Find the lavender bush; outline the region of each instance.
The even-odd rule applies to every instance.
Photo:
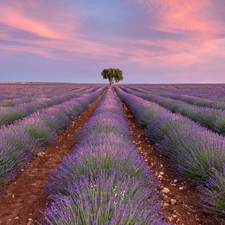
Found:
[[[149,123],[145,129],[145,133],[149,140],[157,142],[159,142],[164,139],[164,136],[167,135],[171,128],[177,128],[186,124],[188,124],[192,123],[192,121],[185,117],[176,114],[172,114],[170,113],[166,112],[161,114],[156,115],[153,119],[149,121]]]
[[[92,118],[89,123],[84,125],[83,129],[81,131],[77,136],[78,143],[82,138],[83,136],[87,134],[89,135],[93,134],[110,133],[125,135],[126,135],[125,131],[129,131],[128,125],[123,123],[119,121],[115,118],[109,117],[107,117],[111,115],[105,113],[104,116],[106,117],[103,119],[101,119],[101,123],[96,123],[95,117]],[[103,116],[102,114],[101,116]]]
[[[16,96],[18,97],[13,99],[7,100],[5,100],[1,101],[0,99],[0,110],[2,106],[3,107],[7,107],[14,106],[20,104],[29,102],[33,101],[33,98],[27,97],[20,96],[22,97],[20,97]]]
[[[129,175],[136,178],[140,183],[154,186],[156,183],[153,178],[149,174],[149,169],[144,162],[133,145],[131,143],[121,144],[117,146],[109,146],[101,145],[95,147],[91,146],[84,148],[80,147],[76,148],[76,154],[73,154],[65,158],[62,163],[54,172],[54,175],[50,179],[46,187],[47,193],[50,196],[58,192],[68,195],[70,194],[65,190],[67,186],[74,182],[78,180],[80,176],[89,172],[94,172],[104,169],[115,169],[118,171],[124,172]],[[152,184],[149,184],[149,177],[152,182]]]
[[[25,116],[26,114],[21,111],[20,111],[16,109],[10,110],[9,112],[8,108],[5,108],[0,111],[0,126],[5,124],[5,125],[10,123],[15,120],[19,119]]]
[[[28,133],[21,129],[17,127],[12,127],[11,129],[7,129],[4,125],[0,131],[0,183],[3,183],[13,178],[17,175],[19,170],[25,164],[22,162],[26,161],[32,157],[32,153],[30,150],[35,148],[35,143],[34,145],[33,139],[29,139],[29,137]]]
[[[57,108],[49,108],[45,110],[40,111],[42,112],[32,114],[32,118],[42,120],[47,126],[51,128],[52,131],[56,131],[58,132],[62,130],[62,129],[70,124],[70,120],[68,116],[61,110]]]
[[[152,103],[148,101],[135,96],[127,93],[116,87],[115,89],[120,98],[127,104],[130,109],[136,120],[138,125],[141,127],[146,127],[150,120],[151,120],[157,115],[163,113],[167,110],[160,106],[154,103]]]
[[[142,187],[140,190],[140,184],[135,178],[131,177],[124,173],[114,170],[102,170],[95,173],[88,173],[79,177],[79,181],[72,184],[68,187],[69,196],[61,195],[55,195],[56,201],[45,212],[47,220],[47,224],[55,225],[60,224],[106,224],[113,225],[118,224],[134,224],[138,225],[143,224],[143,225],[152,224],[168,224],[163,222],[158,214],[161,205],[157,201],[157,196],[152,187]]]
[[[188,103],[193,105],[197,105],[199,106],[211,108],[225,110],[225,104],[222,102],[214,100],[208,99],[204,99],[199,97],[193,96],[184,95],[176,94],[163,94],[164,97],[168,97],[176,100],[180,100]]]
[[[40,147],[45,147],[54,143],[56,139],[56,132],[53,130],[42,121],[43,120],[27,117],[29,118],[24,119],[22,123],[17,125],[20,129],[25,131],[29,135],[29,139],[34,140],[35,144],[35,146]]]
[[[202,193],[201,196],[201,202],[203,206],[205,211],[208,212],[213,213],[220,216],[225,217],[225,169],[225,165],[224,163],[223,168],[221,171],[219,171],[215,169],[212,173],[211,175],[206,182],[204,186],[199,187],[200,192]]]
[[[225,146],[225,142],[224,138],[209,131],[197,125],[193,124],[185,125],[175,128],[171,128],[169,132],[159,144],[160,149],[174,161],[176,162],[178,170],[182,175],[198,184],[202,184],[209,176],[212,170],[215,169],[221,170],[223,164],[225,159],[225,154],[224,150]]]
[[[106,134],[103,133],[99,134],[89,134],[87,139],[85,136],[80,136],[80,139],[76,138],[76,139],[78,142],[78,146],[77,148],[81,147],[84,148],[94,147],[101,146],[111,147],[116,146],[114,147],[122,149],[122,146],[125,144],[129,144],[133,141],[132,140],[131,136],[126,134],[119,134],[121,133],[116,134],[110,133]],[[75,149],[71,151],[75,153],[78,151]],[[79,131],[82,132],[82,130]]]

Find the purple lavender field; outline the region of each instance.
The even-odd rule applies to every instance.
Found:
[[[145,161],[134,143],[132,134],[120,101],[124,102],[131,112],[138,126],[145,130],[146,139],[157,146],[156,151],[165,156],[173,162],[176,176],[180,179],[191,183],[199,192],[199,204],[202,210],[210,217],[217,216],[222,222],[225,216],[225,85],[202,84],[176,85],[116,85],[109,88],[105,85],[47,84],[0,84],[0,185],[2,193],[11,184],[36,156],[48,146],[54,145],[58,134],[63,133],[72,122],[79,119],[81,114],[100,96],[104,95],[96,110],[76,135],[75,144],[69,155],[61,159],[60,165],[54,170],[45,183],[44,189],[48,200],[48,205],[42,212],[45,219],[44,224],[52,225],[65,224],[105,224],[109,225],[120,224],[133,225],[164,224],[170,224],[164,213],[160,199],[159,182],[151,172],[151,168]]]

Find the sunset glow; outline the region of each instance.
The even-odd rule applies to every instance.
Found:
[[[204,0],[200,1],[190,0],[135,0],[119,0],[113,1],[107,0],[91,1],[63,0],[56,1],[32,0],[9,0],[0,2],[0,81],[61,81],[66,82],[99,83],[103,82],[100,75],[103,68],[116,67],[122,69],[124,73],[124,83],[203,83],[207,82],[224,83],[225,79],[224,73],[225,69],[225,2],[221,0]]]

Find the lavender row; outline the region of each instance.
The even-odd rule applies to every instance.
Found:
[[[149,173],[149,169],[133,144],[128,125],[121,107],[118,100],[110,88],[92,117],[83,127],[80,131],[77,136],[78,145],[72,150],[71,154],[63,159],[61,164],[54,172],[47,185],[46,190],[48,196],[51,201],[50,207],[45,210],[46,219],[48,225],[79,224],[90,224],[94,225],[101,224],[110,225],[121,224],[125,225],[156,224],[154,225],[166,224],[159,216],[160,205],[158,201],[158,197],[154,190],[156,186],[155,180]]]
[[[220,101],[224,101],[225,91],[225,85],[223,84],[216,84],[218,85],[212,84],[184,84],[167,85],[163,84],[165,85],[133,85],[135,86],[130,85],[127,87],[131,88],[135,88],[133,89],[139,88],[148,92],[157,94],[162,95],[172,94],[183,95],[189,95],[197,97],[204,99],[204,98],[214,100]]]
[[[54,143],[56,137],[56,133],[60,131],[64,128],[70,124],[71,120],[76,118],[80,113],[86,109],[91,102],[92,102],[103,92],[104,88],[100,88],[94,92],[86,94],[79,98],[75,98],[65,102],[59,105],[47,108],[37,112],[16,123],[16,125],[4,126],[3,125],[0,131],[0,183],[4,183],[10,180],[16,176],[29,159],[36,155],[38,151],[41,151],[41,148]]]
[[[34,99],[29,97],[23,97],[25,98],[18,97],[13,99],[0,101],[0,110],[5,107],[15,106],[16,105],[29,102],[34,101]]]
[[[202,107],[206,107],[210,108],[217,109],[225,110],[225,103],[222,103],[224,102],[209,99],[205,99],[193,96],[184,95],[176,94],[161,94],[165,97],[170,98],[177,100],[183,101],[193,105],[201,106]]]
[[[32,97],[33,98],[51,96],[55,96],[60,95],[63,93],[73,92],[75,90],[79,90],[86,89],[92,86],[93,85],[88,85],[64,84],[60,84],[55,83],[51,84],[34,84],[36,85],[30,84],[26,84],[8,85],[0,84],[0,101],[8,99],[8,100],[16,98]],[[96,87],[100,87],[100,85],[95,85]]]
[[[69,90],[64,88],[61,88],[57,87],[57,92],[50,92],[44,93],[45,90],[42,91],[44,92],[40,94],[38,93],[30,93],[28,89],[28,93],[24,94],[25,93],[17,93],[17,94],[14,98],[6,99],[8,98],[4,99],[5,98],[5,94],[4,93],[0,93],[0,97],[2,97],[3,99],[0,98],[0,110],[5,107],[10,107],[25,103],[36,101],[40,99],[45,99],[46,101],[52,98],[62,95],[64,96],[65,94],[78,92],[82,92],[88,90],[88,87],[84,88],[70,88]]]
[[[143,125],[148,124],[145,131],[147,138],[152,141],[157,142],[161,153],[167,155],[175,164],[177,169],[177,173],[183,177],[189,180],[198,186],[201,193],[201,203],[205,211],[225,217],[225,198],[224,194],[225,188],[225,138],[195,123],[191,120],[180,115],[174,114],[164,108],[143,99],[127,93],[118,88],[115,89],[120,97],[129,107],[137,121],[145,121]]]
[[[20,84],[14,85],[4,85],[0,84],[0,102],[6,100],[11,101],[11,100],[19,98],[20,99],[28,97],[28,98],[32,98],[36,99],[38,97],[45,97],[49,95],[53,94],[56,95],[59,93],[61,93],[67,90],[72,90],[72,88],[70,85],[69,87],[67,86],[65,87],[61,85],[34,85],[36,86],[30,85],[24,85]]]
[[[165,90],[165,88],[162,90],[151,90],[150,88],[146,90],[146,89],[139,87],[129,87],[129,89],[143,93],[149,94],[153,94],[161,96],[168,98],[172,98],[173,99],[178,100],[189,103],[190,104],[199,106],[203,107],[207,107],[209,108],[225,110],[225,104],[221,101],[213,100],[211,99],[194,96],[196,94],[196,90],[192,90],[192,93],[187,94],[183,94],[180,90],[173,90],[173,92]]]
[[[211,108],[195,106],[178,100],[175,100],[156,95],[146,93],[142,93],[137,91],[133,91],[127,88],[122,88],[127,92],[133,94],[147,100],[155,102],[161,106],[164,107],[174,113],[178,113],[191,119],[195,122],[199,123],[203,126],[215,132],[220,134],[225,135],[225,112],[221,110],[211,109]]]
[[[71,93],[67,93],[63,95],[57,97],[53,97],[49,99],[47,98],[39,99],[31,102],[25,103],[12,107],[7,107],[0,110],[0,126],[9,124],[15,121],[16,120],[21,119],[33,113],[38,110],[62,103],[63,102],[76,97],[79,97],[84,94],[96,90],[96,88],[93,88],[89,90],[85,90],[81,92],[74,91]]]

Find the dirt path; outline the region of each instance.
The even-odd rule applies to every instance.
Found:
[[[71,126],[65,129],[64,132],[58,135],[56,144],[48,147],[33,160],[27,168],[12,182],[7,186],[7,191],[0,195],[0,225],[15,225],[19,224],[24,225],[28,225],[35,224],[34,220],[40,222],[43,218],[41,211],[44,211],[46,204],[46,196],[44,190],[44,186],[47,179],[50,174],[52,169],[56,168],[60,163],[62,158],[68,154],[75,145],[75,136],[79,130],[83,125],[90,117],[95,110],[97,106],[101,100],[104,94],[102,94],[96,101],[90,104],[89,108],[80,115],[77,119],[72,122]]]
[[[198,192],[195,187],[191,186],[186,181],[180,181],[174,172],[173,164],[168,158],[157,153],[156,149],[154,144],[148,142],[144,134],[144,129],[137,127],[135,120],[132,115],[130,111],[124,103],[121,103],[128,121],[131,131],[133,135],[134,141],[141,154],[145,160],[151,167],[151,173],[155,175],[160,181],[160,186],[158,191],[162,194],[161,200],[163,205],[163,214],[165,215],[166,221],[173,223],[171,224],[188,225],[220,225],[224,224],[216,218],[208,215],[203,212],[201,207],[198,204],[199,199]]]

